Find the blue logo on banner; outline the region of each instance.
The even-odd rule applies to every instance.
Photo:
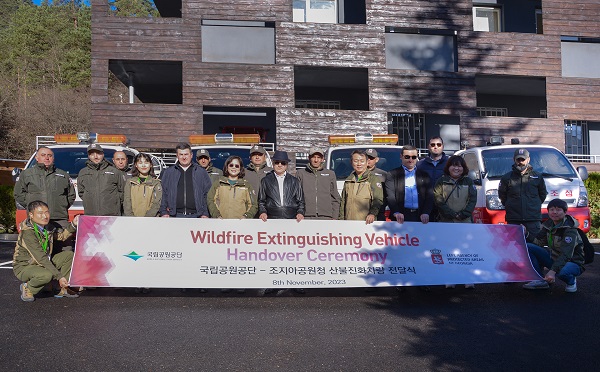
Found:
[[[129,254],[125,255],[124,256],[129,258],[135,261],[136,261],[144,256],[140,255],[138,255],[135,251],[131,251]]]

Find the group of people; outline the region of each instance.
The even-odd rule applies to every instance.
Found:
[[[78,177],[78,192],[87,215],[178,218],[273,219],[361,220],[368,224],[386,219],[385,212],[389,207],[389,218],[397,223],[420,222],[471,223],[477,199],[477,191],[463,157],[445,155],[443,139],[437,135],[429,140],[429,156],[419,161],[417,149],[411,145],[404,145],[400,153],[402,166],[387,172],[376,167],[379,160],[376,149],[356,150],[351,153],[352,172],[345,180],[341,196],[337,189],[335,171],[325,168],[325,151],[316,147],[309,149],[309,163],[293,175],[288,171],[289,157],[286,151],[276,151],[271,159],[273,168],[267,165],[267,154],[263,146],[255,145],[250,148],[250,163],[245,165],[239,156],[232,156],[227,159],[222,170],[213,168],[209,151],[205,149],[197,150],[195,163],[191,146],[183,142],[176,146],[177,163],[164,171],[160,179],[156,175],[149,155],[141,152],[134,157],[132,169],[128,169],[127,158],[122,151],[115,152],[112,163],[105,159],[101,144],[92,143],[87,148],[88,160]],[[67,210],[75,200],[75,190],[67,172],[55,167],[51,148],[41,147],[36,154],[37,165],[23,171],[15,186],[14,193],[17,202],[27,206],[28,218],[22,222],[14,257],[14,273],[21,281],[21,299],[30,302],[53,278],[61,285],[57,297],[77,297],[77,292],[67,287],[73,255],[71,246],[57,246],[63,249],[53,251],[53,241],[67,240],[75,230],[79,219],[69,222]],[[533,263],[541,276],[543,267],[550,269],[542,281],[527,283],[524,287],[529,289],[546,288],[557,276],[566,282],[568,292],[576,291],[575,277],[583,273],[582,241],[572,230],[577,228],[577,221],[566,214],[566,202],[554,199],[548,206],[550,219],[541,225],[541,205],[547,194],[543,177],[531,168],[527,149],[519,149],[515,152],[513,169],[502,178],[498,191],[499,196],[506,209],[506,222],[524,226]]]

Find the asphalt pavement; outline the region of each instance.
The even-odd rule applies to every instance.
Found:
[[[558,284],[549,290],[525,291],[518,283],[477,285],[475,289],[432,287],[429,292],[410,287],[401,293],[389,287],[366,293],[363,289],[313,289],[303,295],[288,291],[275,296],[259,297],[256,290],[249,290],[244,294],[228,293],[212,290],[205,294],[193,289],[183,293],[176,289],[154,289],[148,294],[135,294],[133,289],[100,289],[85,292],[77,299],[55,299],[48,294],[31,303],[21,302],[19,295],[19,284],[8,264],[0,265],[0,312],[3,341],[0,345],[0,371],[156,371],[202,370],[211,371],[361,371],[368,370],[391,371],[597,371],[596,356],[600,346],[600,316],[600,257],[590,266],[578,280],[578,293],[564,293],[564,284]],[[0,242],[0,264],[11,261],[14,243]]]

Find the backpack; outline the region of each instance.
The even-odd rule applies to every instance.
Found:
[[[586,235],[580,228],[577,229],[581,238],[583,242],[584,264],[589,264],[593,262],[594,261],[595,253],[593,245],[590,242]]]

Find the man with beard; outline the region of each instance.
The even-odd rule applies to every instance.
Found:
[[[537,236],[541,229],[541,206],[547,195],[546,186],[542,175],[534,170],[530,164],[530,156],[529,151],[523,148],[518,148],[513,155],[514,163],[511,171],[502,176],[498,189],[498,196],[505,207],[506,215],[506,222],[509,224],[522,225],[526,228],[527,234],[527,239],[530,243]]]

